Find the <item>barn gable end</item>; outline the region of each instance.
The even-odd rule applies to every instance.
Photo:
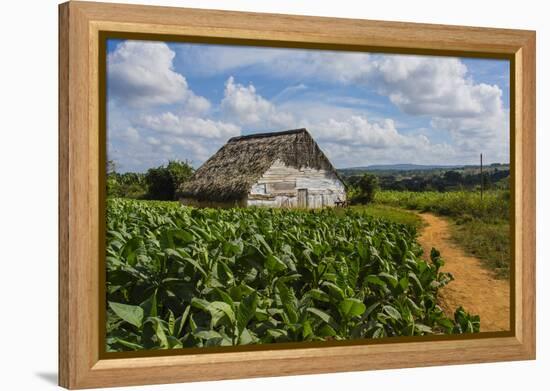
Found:
[[[345,188],[341,181],[333,172],[329,170],[306,167],[299,169],[285,165],[283,161],[277,160],[251,188],[247,197],[247,206],[293,207],[299,207],[297,189],[307,189],[307,203],[306,207],[313,208],[318,208],[328,206],[333,206],[336,201],[345,201]]]
[[[327,206],[336,199],[345,200],[345,191],[343,183],[335,169],[306,129],[297,129],[288,131],[248,135],[232,138],[197,170],[191,179],[179,189],[178,194],[181,201],[186,204],[205,206],[225,206],[268,205],[268,200],[278,195],[281,202],[271,202],[269,206],[295,206],[298,188],[309,189],[309,207]],[[319,191],[325,191],[325,198],[314,198]],[[304,198],[304,190],[299,194]],[[331,198],[330,193],[338,194]]]

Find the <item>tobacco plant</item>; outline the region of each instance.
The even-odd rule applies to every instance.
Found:
[[[330,209],[312,210],[267,209],[261,208],[201,209],[182,207],[179,203],[109,199],[107,205],[106,259],[107,265],[107,351],[117,351],[292,342],[479,332],[479,318],[457,308],[454,318],[447,317],[437,303],[438,290],[452,280],[452,275],[439,270],[444,263],[438,251],[432,248],[429,263],[422,258],[422,250],[416,241],[415,228],[371,218],[353,209],[339,214]]]

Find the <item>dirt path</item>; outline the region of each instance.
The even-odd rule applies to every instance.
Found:
[[[490,271],[482,267],[480,259],[469,256],[451,240],[449,222],[442,218],[429,213],[420,213],[419,215],[426,224],[418,239],[424,250],[425,254],[429,256],[432,246],[439,250],[445,263],[442,270],[452,273],[455,279],[440,291],[440,305],[449,316],[453,316],[455,309],[462,305],[468,312],[480,315],[480,325],[481,331],[496,331],[509,330],[509,281],[495,279]]]

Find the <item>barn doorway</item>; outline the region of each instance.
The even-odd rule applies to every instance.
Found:
[[[297,204],[298,207],[301,208],[307,208],[308,204],[308,193],[307,189],[298,189]]]

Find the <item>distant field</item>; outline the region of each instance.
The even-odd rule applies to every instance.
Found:
[[[494,270],[498,276],[504,277],[508,276],[511,257],[510,246],[509,201],[509,193],[505,190],[493,190],[484,193],[482,201],[479,192],[470,191],[436,192],[382,191],[376,193],[375,202],[379,205],[386,205],[425,212],[431,212],[441,215],[450,217],[454,223],[453,227],[452,238],[469,253],[485,261],[487,266]]]
[[[454,217],[471,218],[488,220],[492,219],[501,220],[509,220],[509,191],[499,190],[492,191],[484,192],[483,199],[480,198],[480,193],[473,191],[457,191],[441,192],[429,191],[421,192],[399,191],[380,191],[376,193],[375,202],[381,204],[422,211],[427,211]]]

